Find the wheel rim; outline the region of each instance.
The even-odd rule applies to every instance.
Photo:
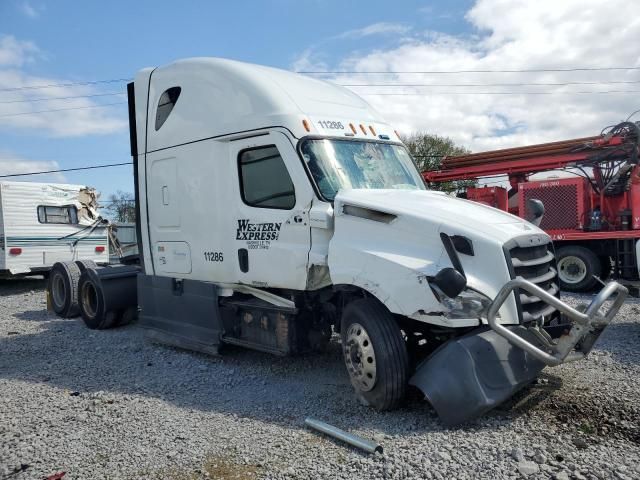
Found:
[[[60,273],[54,273],[52,280],[52,293],[54,303],[57,307],[62,308],[66,300],[66,295],[63,277]]]
[[[584,280],[587,275],[587,267],[584,261],[578,257],[574,256],[566,256],[559,260],[558,265],[558,272],[560,280],[568,284],[576,284]]]
[[[83,285],[81,298],[84,312],[91,318],[95,318],[97,309],[97,304],[98,302],[96,289],[94,287],[89,281]]]
[[[344,356],[348,372],[353,383],[362,391],[369,391],[375,386],[376,380],[376,361],[375,354],[371,340],[368,333],[364,327],[358,323],[354,323],[349,326],[346,335],[346,339],[344,347]]]

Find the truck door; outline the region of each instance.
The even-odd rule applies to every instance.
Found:
[[[304,289],[306,285],[308,260],[310,245],[309,209],[313,198],[313,191],[303,166],[290,140],[281,132],[271,132],[269,134],[231,142],[231,161],[236,165],[238,178],[235,214],[231,221],[237,261],[237,282],[259,287],[270,287]]]

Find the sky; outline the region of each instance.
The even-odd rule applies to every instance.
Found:
[[[304,72],[389,72],[384,74],[350,73],[314,75],[349,87],[368,101],[404,134],[420,131],[447,136],[471,150],[476,151],[593,135],[640,108],[640,2],[625,0],[536,0],[453,0],[443,1],[263,0],[164,2],[160,1],[0,0],[0,175],[130,161],[125,84],[139,69],[193,56],[217,56]],[[130,165],[105,169],[14,178],[22,180],[70,182],[95,186],[104,196],[119,191],[133,192],[133,174]],[[573,71],[538,70],[590,69]]]

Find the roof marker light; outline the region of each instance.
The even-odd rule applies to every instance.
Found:
[[[364,135],[367,135],[367,132],[365,128],[361,123],[360,126],[359,124],[361,130]]]
[[[355,127],[351,122],[349,125],[354,135],[357,134],[357,131]]]
[[[373,126],[370,125],[369,128],[373,136],[376,136],[376,133],[373,127]]]
[[[22,249],[20,248],[16,248],[14,247],[9,249],[9,254],[12,255],[19,255],[22,253]]]
[[[311,131],[309,123],[306,119],[303,119],[302,122],[304,129],[308,132],[310,132]]]

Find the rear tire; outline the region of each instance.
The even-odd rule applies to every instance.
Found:
[[[105,299],[101,288],[101,284],[95,270],[87,269],[81,274],[78,286],[78,301],[81,314],[85,325],[90,329],[94,329],[98,330],[107,329],[117,326],[121,322],[124,311],[120,310],[107,311],[105,307]]]
[[[573,245],[558,248],[556,255],[557,259],[558,273],[561,289],[573,292],[584,292],[592,290],[598,283],[594,276],[601,278],[602,267],[599,257],[591,250],[584,247]]]
[[[64,318],[70,318],[77,317],[80,311],[77,300],[78,283],[81,272],[77,265],[73,262],[57,262],[52,268],[49,273],[48,283],[47,287],[50,295],[52,308],[57,315]]]
[[[359,299],[348,304],[343,313],[341,323],[341,331],[342,347],[345,364],[358,398],[362,403],[381,411],[394,409],[400,405],[406,394],[406,389],[409,376],[409,358],[406,345],[399,327],[391,314],[383,305],[372,299]]]
[[[79,268],[81,272],[82,272],[88,268],[94,269],[98,268],[96,263],[92,260],[77,260],[75,263]]]

